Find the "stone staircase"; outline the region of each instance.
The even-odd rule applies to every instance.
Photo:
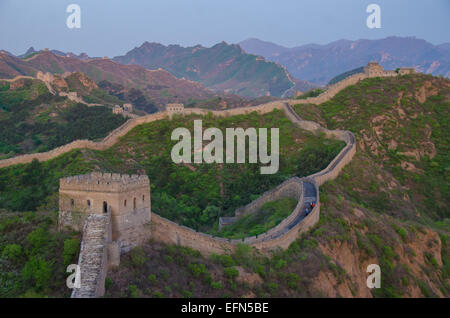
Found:
[[[104,282],[107,270],[107,242],[109,241],[110,219],[110,213],[106,214],[95,214],[89,215],[84,226],[80,253],[78,265],[80,266],[81,274],[81,285],[79,289],[75,288],[72,293],[71,298],[86,298],[99,297],[104,294]]]

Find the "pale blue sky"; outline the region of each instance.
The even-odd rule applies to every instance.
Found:
[[[401,36],[415,36],[436,44],[450,41],[450,0],[247,0],[69,0],[0,0],[0,49],[5,49],[15,54],[21,54],[30,46],[40,49],[47,47],[77,53],[86,52],[92,56],[113,56],[123,54],[146,41],[187,46],[199,44],[210,46],[223,40],[229,43],[236,43],[250,37],[255,37],[290,47],[310,43],[326,43],[343,38],[353,40],[362,38],[377,39],[392,35]],[[380,4],[382,11],[382,29],[368,29],[365,22],[368,15],[366,8],[369,3]],[[66,6],[72,3],[81,5],[82,29],[67,29],[66,24],[67,15]]]

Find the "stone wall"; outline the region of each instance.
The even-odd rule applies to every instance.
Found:
[[[114,144],[123,136],[136,126],[169,117],[168,113],[164,111],[142,117],[132,118],[112,132],[100,142],[94,142],[87,140],[77,140],[65,145],[44,153],[30,154],[22,155],[11,158],[0,160],[0,168],[18,164],[30,163],[34,158],[43,161],[50,160],[60,155],[75,149],[87,148],[97,150],[104,150],[110,147]],[[206,109],[190,108],[185,108],[182,114],[198,114],[205,115],[209,113],[219,117],[246,114],[256,111],[261,114],[267,113],[277,109],[283,109],[286,103],[292,106],[299,104],[320,104],[326,102],[336,95],[339,91],[364,79],[377,76],[387,77],[391,77],[399,75],[394,71],[384,70],[382,73],[372,76],[367,73],[359,73],[348,77],[341,81],[327,87],[326,91],[316,97],[311,97],[306,99],[294,100],[289,99],[272,102],[256,106],[238,108],[221,111],[211,111]],[[320,126],[316,123],[304,121],[304,129],[313,129]],[[405,68],[401,68],[402,73],[413,73],[414,69]],[[6,81],[13,81],[20,78],[33,78],[25,76],[19,76],[14,79]],[[312,128],[306,128],[309,124]]]
[[[320,208],[318,188],[313,179],[306,178],[302,179],[297,178],[293,178],[286,181],[288,187],[295,183],[300,186],[304,180],[315,184],[317,196],[317,203],[314,209],[308,215],[301,219],[292,227],[288,226],[301,216],[302,208],[304,204],[302,187],[300,190],[296,207],[291,214],[278,225],[267,232],[257,236],[249,237],[242,239],[228,239],[214,236],[199,232],[187,227],[179,225],[158,215],[153,212],[152,219],[152,226],[151,230],[153,239],[167,244],[172,244],[190,247],[199,251],[206,256],[212,253],[220,254],[229,253],[233,251],[239,243],[247,244],[260,250],[271,250],[281,248],[286,248],[298,238],[299,234],[307,231],[318,222],[320,214]],[[277,195],[265,193],[274,200],[279,199],[278,195],[282,196],[284,192],[276,192]]]
[[[261,197],[242,208],[236,211],[237,217],[258,211],[264,203],[286,197],[295,197],[298,201],[296,206],[290,215],[274,228],[260,235],[239,240],[233,240],[211,236],[177,224],[154,213],[151,219],[151,227],[148,231],[153,239],[169,244],[175,244],[191,247],[206,255],[213,253],[231,253],[239,243],[244,243],[261,250],[284,249],[297,239],[300,234],[307,231],[319,221],[320,215],[320,207],[319,186],[327,181],[335,178],[346,164],[352,160],[356,150],[356,142],[355,137],[350,131],[329,130],[312,121],[304,121],[289,105],[308,103],[319,104],[328,100],[344,88],[366,78],[366,73],[353,75],[329,87],[327,91],[316,97],[303,100],[289,100],[273,102],[257,106],[220,111],[213,111],[192,108],[184,109],[183,114],[199,114],[204,115],[211,113],[215,116],[230,116],[250,113],[256,111],[261,114],[267,113],[277,109],[284,110],[289,119],[301,128],[315,133],[322,132],[328,137],[333,137],[344,141],[346,145],[325,169],[306,178],[291,178],[276,188],[265,193]],[[119,265],[120,255],[120,243],[112,241],[112,220],[110,212],[106,214],[91,214],[84,219],[83,236],[78,264],[81,269],[81,289],[74,289],[71,297],[75,298],[86,297],[100,297],[105,293],[104,284],[108,267]],[[131,119],[111,133],[100,142],[94,142],[86,140],[79,140],[45,153],[32,154],[20,156],[0,161],[0,168],[22,163],[29,163],[35,158],[41,161],[49,160],[74,149],[87,148],[98,150],[104,150],[110,147],[136,126],[168,117],[166,111],[155,114]],[[302,215],[305,204],[304,187],[305,182],[312,184],[315,190],[315,196],[316,205],[308,215]],[[67,215],[63,214],[59,217],[69,223],[74,222],[73,215]],[[391,71],[384,76],[395,76]]]
[[[303,129],[309,130],[315,132],[322,132],[328,137],[333,137],[343,141],[347,144],[334,159],[330,163],[325,169],[311,176],[319,186],[328,181],[336,178],[344,166],[350,162],[356,152],[356,139],[353,133],[349,131],[337,130],[329,130],[313,122],[304,120],[288,105],[286,105],[286,112],[289,118],[296,123]]]
[[[359,73],[350,76],[338,82],[327,87],[323,93],[316,97],[311,97],[306,99],[292,100],[288,101],[290,105],[303,104],[313,104],[318,105],[323,103],[329,100],[342,90],[347,87],[355,84],[362,80],[367,78],[378,77],[394,77],[400,75],[396,72],[391,70],[382,70],[382,67],[380,71]]]
[[[285,228],[284,232],[280,233],[269,238],[253,244],[252,245],[256,248],[260,250],[271,250],[280,248],[283,249],[287,249],[291,243],[293,243],[299,236],[301,234],[307,231],[313,227],[319,221],[320,215],[320,198],[319,193],[318,186],[313,179],[306,178],[302,178],[302,181],[306,181],[311,182],[314,184],[316,191],[316,205],[309,214],[291,228]],[[298,202],[303,204],[303,196],[302,201]]]
[[[316,105],[321,104],[329,100],[333,97],[339,92],[343,89],[351,85],[353,85],[360,81],[369,77],[369,76],[363,73],[359,73],[348,77],[343,80],[336,83],[327,87],[326,91],[316,97],[311,97],[304,99],[293,100],[289,100],[289,105],[304,104],[314,104]]]
[[[100,142],[95,142],[88,140],[77,140],[65,145],[43,153],[27,154],[18,156],[11,158],[0,160],[0,168],[8,167],[13,165],[30,163],[34,159],[41,161],[45,161],[53,159],[63,154],[76,149],[82,149],[84,148],[96,150],[105,150],[112,146],[119,141],[119,138],[125,135],[134,128],[140,125],[163,119],[168,117],[165,111],[149,115],[131,119],[113,131]],[[248,114],[255,111],[261,114],[269,113],[275,109],[283,109],[283,101],[277,101],[257,106],[247,107],[221,111],[212,111],[204,109],[190,108],[184,110],[184,114],[195,114],[206,115],[212,112],[214,116],[222,117],[245,114]]]
[[[105,282],[108,266],[108,246],[111,241],[111,219],[110,214],[92,214],[87,217],[83,230],[81,246],[78,263],[81,273],[81,284],[80,288],[74,288],[71,297],[74,298],[92,298],[104,296],[105,291]]]
[[[232,252],[235,248],[235,244],[232,244],[229,240],[222,238],[214,237],[210,235],[196,231],[187,227],[179,225],[152,212],[152,219],[151,221],[152,225],[151,230],[153,239],[167,244],[180,245],[193,248],[200,251],[202,254],[207,255],[214,253],[220,254]]]
[[[53,159],[63,154],[71,151],[75,149],[81,149],[85,148],[97,150],[103,150],[107,149],[118,142],[119,138],[125,135],[134,128],[140,125],[162,119],[166,117],[165,112],[160,112],[158,113],[149,115],[128,120],[128,121],[116,129],[112,132],[100,142],[95,142],[88,140],[77,140],[65,145],[43,153],[27,154],[18,156],[11,158],[0,160],[0,168],[6,167],[18,164],[30,163],[33,159],[37,159],[40,161],[45,161]]]
[[[347,165],[351,161],[353,157],[356,152],[356,141],[354,136],[351,132],[347,132],[351,141],[349,142],[325,169],[309,177],[313,178],[319,186],[330,180],[335,179],[346,164]]]
[[[276,226],[266,232],[256,236],[250,237],[246,237],[242,242],[256,247],[261,248],[259,244],[273,239],[276,237],[283,236],[287,231],[288,226],[298,218],[302,212],[304,202],[303,181],[296,177],[294,177],[281,184],[284,185],[285,189],[280,191],[265,193],[259,198],[246,206],[250,206],[249,212],[253,213],[258,212],[257,207],[260,206],[261,201],[269,202],[283,198],[289,195],[297,200],[297,204],[291,214]],[[239,243],[242,240],[231,240],[235,243]]]
[[[252,214],[260,210],[263,205],[268,202],[283,198],[291,197],[292,198],[299,199],[301,195],[302,191],[302,185],[300,181],[299,183],[295,177],[284,182],[280,185],[275,188],[270,190],[266,192],[257,199],[253,201],[245,206],[240,208],[235,211],[235,217],[241,217],[247,215]]]
[[[0,160],[0,168],[7,167],[12,165],[29,163],[34,159],[41,161],[45,161],[50,160],[75,149],[81,149],[86,148],[96,150],[103,150],[107,149],[118,142],[119,138],[125,135],[134,128],[145,123],[148,123],[170,117],[164,111],[149,115],[131,119],[113,131],[100,142],[95,142],[88,140],[77,140],[65,145],[44,153],[28,154],[18,156],[11,158]],[[246,114],[256,111],[260,114],[268,113],[276,109],[283,110],[285,104],[294,105],[307,103],[320,104],[330,99],[345,87],[352,85],[368,76],[361,73],[349,77],[342,81],[328,87],[328,90],[317,97],[310,98],[303,100],[281,100],[255,106],[238,108],[221,111],[213,111],[205,109],[193,108],[184,108],[184,115],[194,114],[206,115],[211,112],[214,116],[223,117]],[[307,122],[304,122],[304,129],[312,130],[316,127],[320,127],[317,123],[310,122],[311,127],[307,127]]]
[[[238,220],[242,217],[248,215],[258,212],[265,203],[288,197],[293,198],[300,202],[302,201],[303,189],[303,184],[299,178],[295,177],[287,180],[275,188],[265,192],[259,198],[240,208],[236,209],[234,217],[229,217],[219,218],[219,228],[222,228],[223,226],[230,225]],[[297,207],[291,215],[291,216],[287,218],[276,227],[265,233],[269,235],[276,232],[278,228],[282,227],[284,223],[289,222],[290,220],[298,209],[298,203]],[[256,241],[258,237],[249,237],[243,241],[250,242]],[[261,234],[258,238],[262,238]]]

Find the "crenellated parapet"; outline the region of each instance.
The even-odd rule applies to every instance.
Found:
[[[148,176],[144,175],[134,175],[111,173],[94,172],[89,174],[73,176],[60,179],[60,190],[76,190],[81,191],[104,192],[115,192],[126,191],[144,186],[149,186],[150,182]]]

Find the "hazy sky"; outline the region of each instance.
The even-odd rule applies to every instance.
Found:
[[[362,38],[375,39],[393,35],[400,36],[415,36],[436,44],[450,41],[450,0],[249,0],[63,0],[0,0],[0,49],[5,49],[15,54],[21,54],[30,46],[40,49],[47,47],[77,53],[86,52],[92,56],[113,56],[123,54],[146,41],[187,46],[199,44],[209,46],[222,41],[236,43],[250,37],[254,37],[291,47],[309,43],[326,43],[343,38],[353,40]],[[367,16],[366,9],[370,3],[380,4],[382,29],[369,29],[366,25]],[[72,3],[80,4],[81,10],[81,29],[69,29],[66,25],[67,16],[66,7]]]

